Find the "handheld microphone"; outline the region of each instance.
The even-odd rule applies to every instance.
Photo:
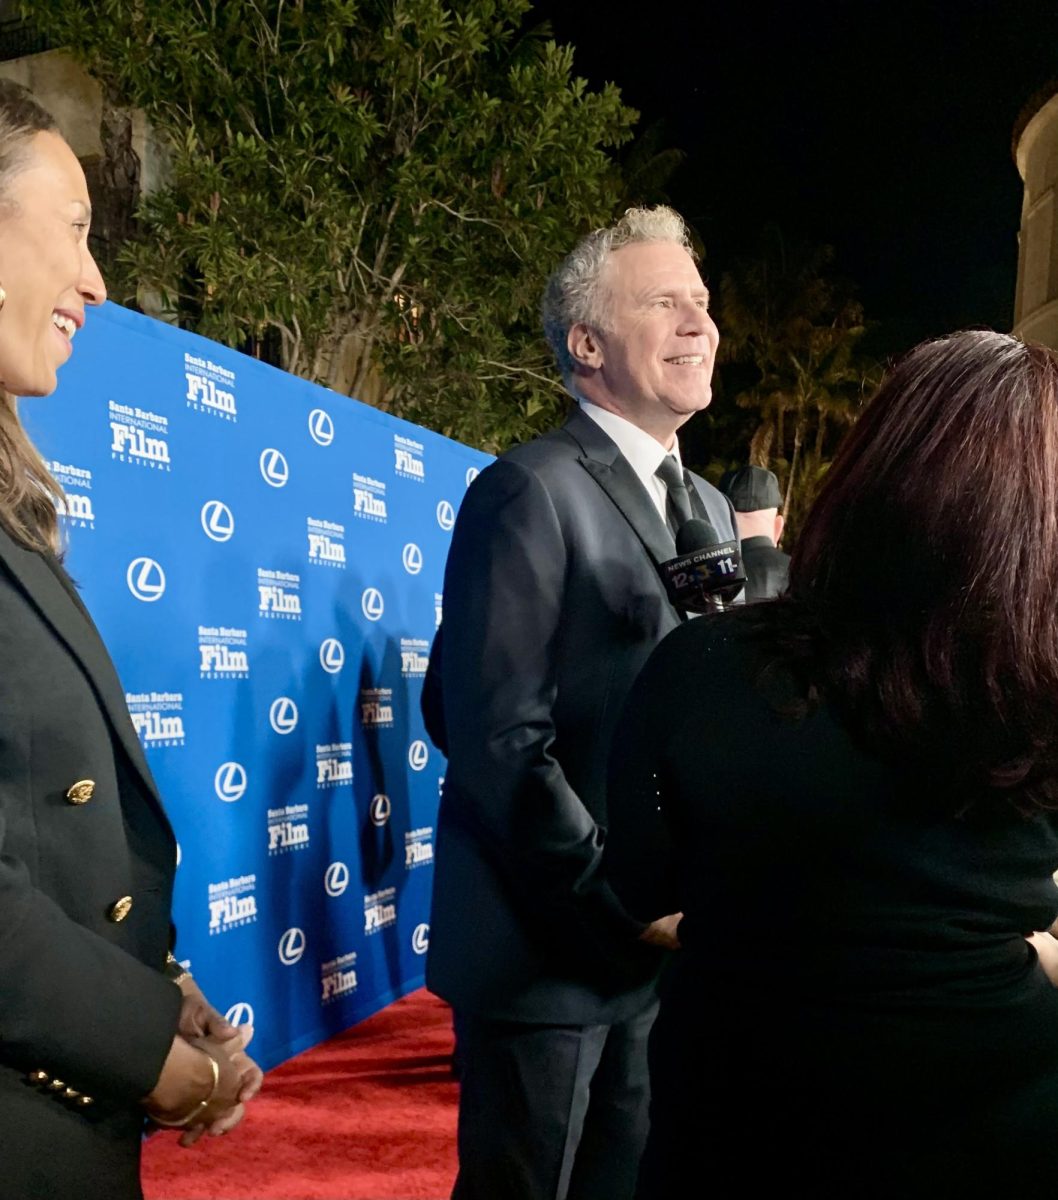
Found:
[[[714,612],[739,594],[746,582],[738,540],[722,541],[711,523],[705,519],[695,518],[680,527],[675,538],[679,556],[660,565],[666,589],[674,606],[697,613]]]

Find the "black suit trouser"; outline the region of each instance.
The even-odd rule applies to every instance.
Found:
[[[460,1103],[458,1137],[460,1169],[451,1200],[631,1200],[648,1127],[649,1091],[646,1045],[658,1006],[651,1004],[644,1012],[614,1025],[562,1026],[499,1022],[459,1013]]]

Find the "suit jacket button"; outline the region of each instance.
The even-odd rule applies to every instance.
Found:
[[[75,1102],[77,1107],[84,1108],[91,1106],[94,1102],[94,1098],[88,1095],[80,1095]]]
[[[49,1083],[50,1079],[49,1075],[44,1070],[35,1070],[28,1075],[29,1082],[38,1086],[43,1086]]]
[[[107,913],[108,920],[114,923],[119,923],[125,920],[132,908],[133,904],[133,900],[131,896],[124,896],[113,903],[110,907]]]
[[[66,1087],[63,1091],[62,1095],[64,1099],[73,1101],[78,1099],[81,1094],[71,1087]]]
[[[75,805],[82,805],[87,803],[92,799],[96,785],[93,780],[87,779],[75,782],[66,792],[66,797],[69,803]]]
[[[57,1078],[52,1080],[48,1086],[52,1091],[59,1092],[63,1090],[66,1086],[65,1082]]]

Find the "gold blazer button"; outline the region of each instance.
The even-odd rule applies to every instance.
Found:
[[[82,1094],[77,1098],[75,1102],[78,1107],[85,1108],[89,1107],[95,1102],[92,1096]]]
[[[133,904],[133,900],[131,896],[124,896],[113,903],[109,909],[107,915],[108,919],[114,923],[119,923],[125,920],[132,908]]]
[[[87,803],[92,799],[96,785],[92,779],[78,780],[67,790],[66,795],[68,802],[74,805],[82,805]]]
[[[44,1070],[35,1070],[28,1075],[29,1082],[37,1086],[42,1086],[50,1083],[50,1076]]]

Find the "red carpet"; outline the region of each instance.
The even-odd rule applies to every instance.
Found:
[[[241,1128],[223,1138],[204,1139],[188,1151],[178,1147],[175,1135],[152,1136],[144,1151],[144,1187],[147,1200],[443,1200],[449,1196],[456,1169],[455,1139],[457,1088],[449,1069],[452,1041],[450,1009],[424,991],[418,991],[350,1030],[294,1058],[269,1073],[261,1096],[252,1104]]]

